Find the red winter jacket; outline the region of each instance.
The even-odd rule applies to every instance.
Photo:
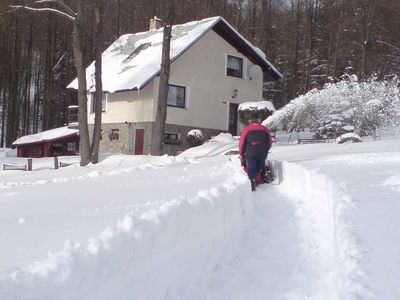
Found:
[[[249,158],[266,158],[268,154],[269,149],[271,148],[272,142],[270,131],[267,127],[262,125],[259,121],[255,120],[243,129],[240,135],[239,146],[239,153],[240,157]]]

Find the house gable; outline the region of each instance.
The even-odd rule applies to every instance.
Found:
[[[228,130],[228,121],[229,107],[230,103],[239,104],[246,101],[253,101],[262,100],[262,76],[256,79],[250,79],[248,75],[248,70],[253,66],[252,62],[218,34],[214,30],[210,30],[195,44],[171,64],[171,69],[170,84],[186,87],[186,108],[168,107],[167,120],[167,124],[173,124],[203,128],[210,128],[222,130]],[[243,78],[227,76],[226,72],[228,55],[243,59]],[[158,78],[155,78],[155,85],[157,86]]]
[[[160,67],[162,46],[163,30],[159,29],[135,34],[127,34],[122,36],[109,47],[103,54],[103,90],[112,93],[118,91],[141,89],[160,73]],[[171,49],[171,61],[175,60],[190,48],[210,30],[213,29],[235,47],[241,48],[241,52],[252,58],[253,61],[262,67],[264,71],[269,72],[271,76],[277,79],[283,77],[266,59],[262,51],[255,48],[221,17],[215,17],[197,21],[173,26],[172,30]],[[94,67],[94,62],[86,70],[88,89],[91,92],[95,86],[93,81]],[[77,89],[77,78],[67,86],[67,87]]]

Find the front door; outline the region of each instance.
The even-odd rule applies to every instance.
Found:
[[[143,154],[144,140],[144,129],[136,129],[135,132],[135,147],[134,154],[137,155],[141,155]]]
[[[229,106],[229,117],[228,130],[231,135],[232,133],[232,136],[236,136],[238,134],[237,132],[238,114],[238,104],[232,103],[230,103]]]

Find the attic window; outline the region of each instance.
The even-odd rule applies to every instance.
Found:
[[[241,78],[243,77],[243,60],[242,58],[229,55],[227,55],[227,63],[226,74],[227,76],[231,76]]]

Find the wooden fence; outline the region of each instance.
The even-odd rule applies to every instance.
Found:
[[[32,158],[29,158],[26,165],[10,164],[3,164],[3,170],[17,170],[28,171],[32,171],[32,167],[33,163]]]

